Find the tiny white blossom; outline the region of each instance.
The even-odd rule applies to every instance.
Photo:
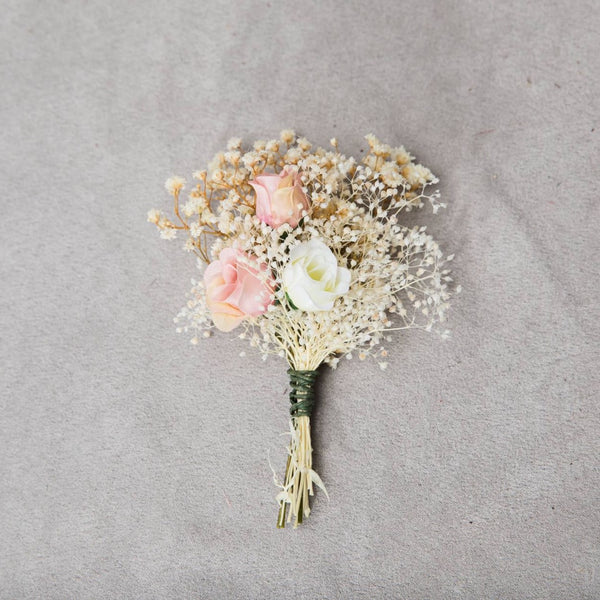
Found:
[[[238,137],[233,137],[228,140],[227,145],[228,150],[235,150],[241,148],[242,143],[242,139]]]
[[[295,133],[292,129],[288,129],[286,130],[282,130],[280,134],[280,137],[281,141],[287,144],[292,144],[295,138]]]
[[[184,188],[186,181],[182,178],[174,176],[166,180],[165,187],[170,194],[174,195],[180,192]]]
[[[160,237],[163,239],[168,240],[172,240],[176,238],[177,231],[175,229],[171,228],[165,228],[160,231]]]

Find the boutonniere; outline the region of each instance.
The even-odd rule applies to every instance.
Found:
[[[401,214],[429,203],[435,213],[443,205],[434,186],[439,180],[402,147],[390,147],[371,135],[366,136],[370,150],[360,162],[339,152],[337,140],[331,140],[331,149],[316,148],[290,130],[282,132],[279,140],[259,141],[245,150],[240,139],[229,140],[227,150],[216,155],[206,170],[197,171],[186,199],[182,196],[187,182],[174,176],[165,183],[174,203],[171,216],[152,209],[147,218],[159,228],[162,238],[175,239],[182,233],[185,251],[196,254],[202,275],[193,285],[189,300],[177,317],[179,330],[192,335],[193,344],[201,337],[209,337],[214,329],[236,333],[266,358],[274,354],[287,362],[290,385],[290,440],[284,477],[276,478],[279,528],[292,520],[295,527],[310,514],[309,500],[316,487],[326,488],[312,466],[310,418],[315,399],[314,386],[320,365],[336,367],[341,357],[374,358],[381,369],[386,369],[388,352],[384,346],[394,332],[415,328],[432,330],[444,322],[451,295],[448,263],[453,256],[444,257],[436,241],[421,227],[403,226]]]

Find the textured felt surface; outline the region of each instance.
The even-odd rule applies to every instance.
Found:
[[[600,501],[598,376],[599,130],[600,11],[595,1],[309,2],[37,2],[3,2],[1,79],[2,236],[0,338],[0,599],[43,598],[222,598],[591,599],[600,597]],[[172,319],[182,304],[196,265],[177,243],[163,242],[145,219],[148,208],[169,205],[162,183],[170,174],[190,175],[236,134],[250,140],[276,135],[290,126],[322,145],[334,134],[345,151],[358,156],[370,131],[392,144],[404,144],[439,176],[448,210],[411,215],[411,222],[427,224],[447,252],[455,252],[455,275],[465,289],[450,312],[451,341],[413,331],[395,338],[385,374],[373,363],[343,362],[337,371],[324,373],[314,425],[316,463],[332,499],[317,495],[310,520],[299,530],[275,530],[276,508],[269,460],[283,471],[287,405],[285,364],[263,361],[234,336],[219,335],[195,347],[174,331]]]

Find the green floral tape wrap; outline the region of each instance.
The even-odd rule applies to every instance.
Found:
[[[293,417],[309,416],[310,417],[315,400],[314,385],[317,374],[317,370],[295,370],[291,368],[287,371],[290,377],[291,390],[289,395],[291,404],[290,413]]]

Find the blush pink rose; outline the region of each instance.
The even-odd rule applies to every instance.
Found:
[[[265,272],[269,269],[264,263],[260,263],[241,251],[233,248],[226,248],[221,251],[218,259],[209,264],[204,273],[207,304],[216,327],[223,331],[231,331],[247,317],[255,317],[265,313],[269,305],[273,303],[274,280],[270,275],[261,277],[260,272]]]
[[[303,211],[307,211],[309,207],[309,201],[302,188],[300,177],[296,172],[285,167],[279,174],[264,174],[257,176],[254,180],[249,182],[256,192],[256,215],[258,219],[274,228],[286,223],[293,227],[297,226],[303,215]]]

